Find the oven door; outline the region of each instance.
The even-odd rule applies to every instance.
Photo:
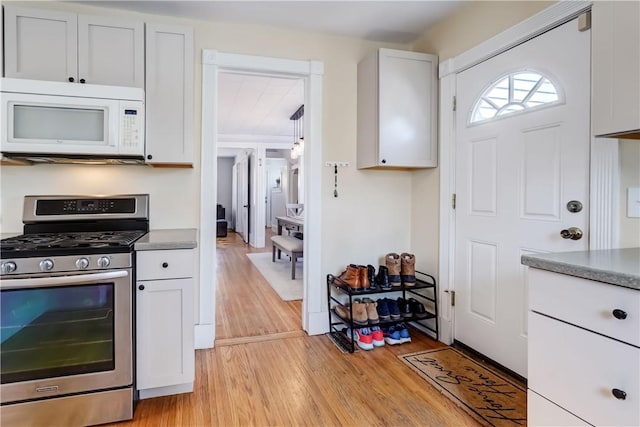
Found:
[[[7,279],[0,282],[0,394],[2,404],[13,402],[54,397],[77,393],[132,386],[132,291],[131,268],[97,273],[64,274],[45,277],[23,277]]]

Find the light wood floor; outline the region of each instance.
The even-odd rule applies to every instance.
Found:
[[[224,240],[224,245],[217,245],[216,335],[216,340],[224,345],[224,340],[245,337],[252,337],[301,331],[301,301],[282,301],[278,295],[271,287],[247,257],[247,253],[272,251],[270,245],[262,249],[252,248],[243,242],[239,234],[230,232]],[[266,241],[270,243],[271,230],[267,229]]]
[[[115,424],[119,426],[153,427],[160,426],[417,426],[478,426],[475,421],[401,362],[396,355],[444,346],[417,332],[412,332],[413,342],[397,346],[387,346],[370,351],[344,355],[326,336],[308,336],[300,331],[300,303],[275,304],[258,272],[245,262],[247,248],[232,244],[218,250],[217,339],[215,349],[196,351],[196,372],[194,393],[143,400],[137,405],[133,421]]]

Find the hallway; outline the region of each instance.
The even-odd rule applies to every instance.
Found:
[[[302,300],[283,302],[247,257],[246,253],[268,252],[272,249],[270,244],[260,249],[253,248],[243,242],[239,234],[229,231],[227,238],[218,238],[216,255],[217,269],[216,324],[216,346],[223,340],[239,339],[246,338],[245,343],[257,340],[249,338],[276,334],[289,336],[302,334],[301,325],[301,312]],[[267,228],[265,240],[269,243],[273,232]]]

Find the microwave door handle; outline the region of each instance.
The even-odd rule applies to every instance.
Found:
[[[0,280],[0,289],[14,289],[33,288],[63,285],[79,285],[96,282],[126,277],[130,274],[125,270],[119,270],[92,274],[82,274],[78,275],[35,278],[7,279]]]

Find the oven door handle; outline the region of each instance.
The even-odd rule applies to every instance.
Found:
[[[92,274],[87,274],[60,276],[36,278],[8,279],[2,279],[0,282],[0,289],[34,288],[41,287],[45,287],[61,285],[79,285],[127,277],[130,273],[125,270],[112,271]]]

